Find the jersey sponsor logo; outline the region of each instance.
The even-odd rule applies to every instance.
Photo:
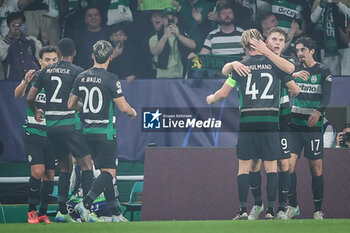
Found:
[[[304,93],[315,94],[320,94],[321,92],[321,85],[317,84],[302,84],[298,83],[297,85],[299,86],[300,90],[300,92]]]
[[[46,103],[46,97],[45,93],[38,93],[38,94],[35,99],[35,102],[40,103]]]
[[[272,12],[283,15],[293,18],[301,19],[302,17],[300,13],[301,9],[301,7],[296,7],[296,10],[295,10],[281,6],[274,6],[276,5],[272,6]]]

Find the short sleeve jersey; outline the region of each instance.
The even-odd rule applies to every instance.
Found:
[[[93,67],[79,75],[75,82],[72,90],[72,94],[77,96],[82,99],[83,105],[82,113],[83,125],[83,132],[88,138],[88,140],[94,139],[99,140],[111,140],[115,139],[116,133],[115,122],[116,124],[115,107],[113,99],[118,98],[123,96],[121,85],[118,76],[103,69]]]
[[[279,108],[280,88],[281,84],[280,80],[284,83],[291,81],[290,75],[287,75],[278,68],[268,59],[264,56],[260,55],[251,56],[241,61],[242,63],[250,68],[251,72],[247,77],[242,77],[235,73],[233,73],[233,77],[237,82],[240,104],[240,131],[277,131],[279,128]]]
[[[46,93],[46,108],[45,112],[46,118],[47,131],[57,131],[74,130],[80,128],[80,121],[77,113],[73,110],[68,109],[67,104],[72,87],[76,78],[83,70],[81,67],[75,65],[70,62],[61,60],[61,61],[46,67],[40,72],[37,80],[34,85],[36,88],[40,89],[44,88]]]

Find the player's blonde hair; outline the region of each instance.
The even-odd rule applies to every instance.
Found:
[[[248,29],[243,32],[241,38],[241,43],[243,47],[251,51],[252,50],[253,50],[250,45],[250,40],[254,38],[255,39],[264,41],[264,39],[263,37],[257,29]]]

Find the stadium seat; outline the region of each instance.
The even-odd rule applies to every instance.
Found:
[[[126,212],[130,211],[131,217],[130,217],[131,219],[129,220],[133,221],[134,217],[134,212],[137,211],[141,211],[142,203],[142,202],[143,182],[139,181],[140,182],[135,182],[131,191],[130,195],[129,202],[125,203],[121,203],[121,205],[125,206],[126,208],[123,214],[125,217]]]

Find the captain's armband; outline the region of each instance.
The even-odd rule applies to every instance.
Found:
[[[236,82],[231,76],[231,75],[226,79],[225,83],[229,85],[229,86],[233,88],[234,87],[236,86]]]

